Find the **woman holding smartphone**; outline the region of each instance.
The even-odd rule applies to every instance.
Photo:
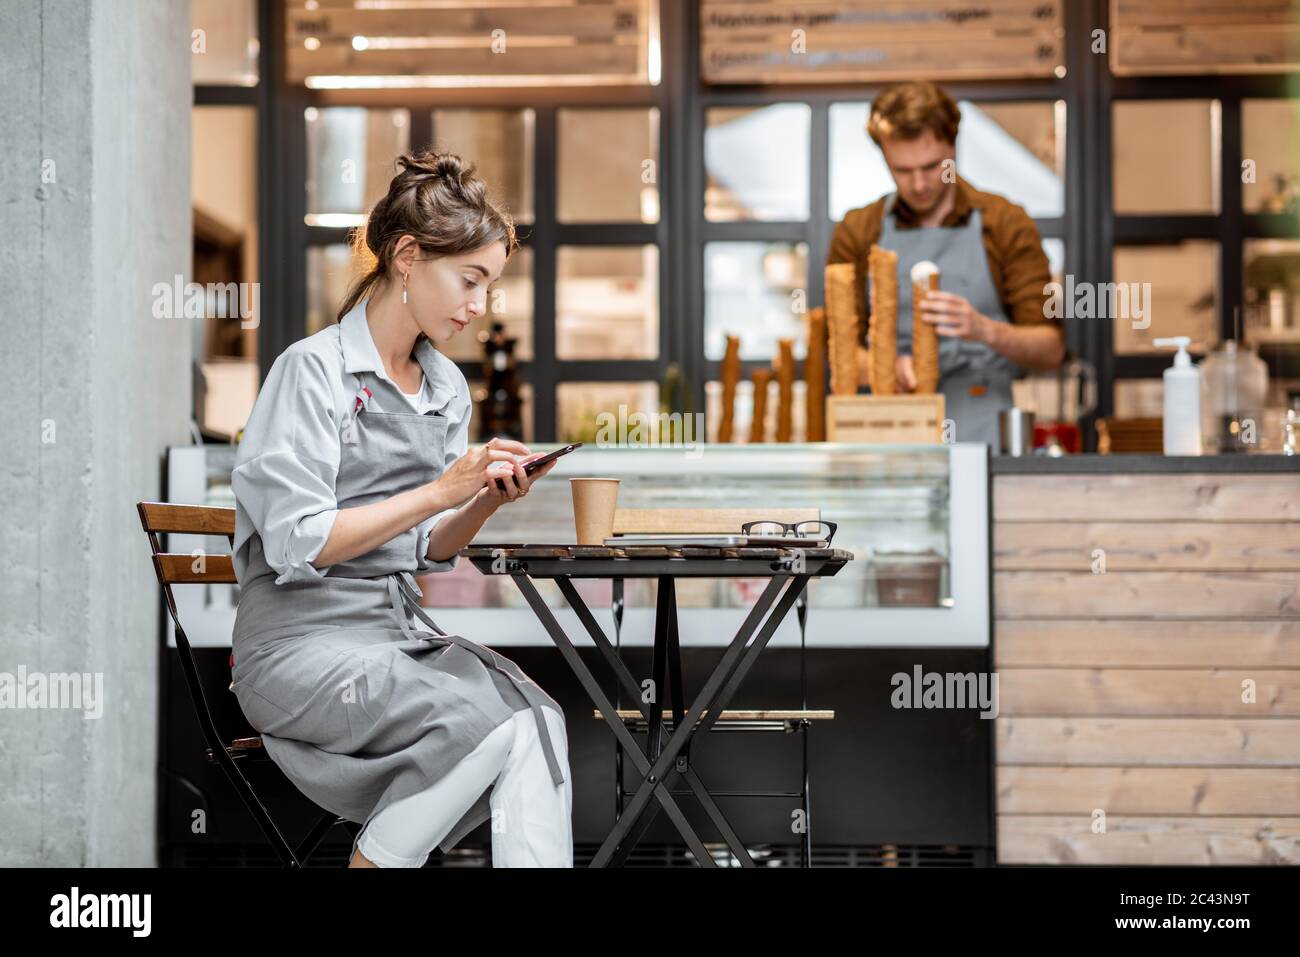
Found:
[[[342,304],[336,324],[293,344],[275,360],[239,444],[232,480],[237,516],[233,559],[241,591],[233,638],[235,695],[275,763],[316,805],[364,825],[354,843],[350,866],[422,866],[434,847],[446,850],[491,816],[493,866],[572,866],[571,797],[564,712],[515,663],[463,637],[442,633],[421,607],[415,574],[449,570],[489,515],[523,498],[554,462],[526,476],[527,446],[501,438],[467,449],[471,402],[465,376],[433,344],[447,341],[485,311],[487,287],[499,277],[516,244],[512,220],[487,199],[485,183],[455,155],[427,152],[399,157],[400,170],[355,237],[356,251],[371,263]]]

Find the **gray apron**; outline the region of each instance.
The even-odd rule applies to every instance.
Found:
[[[1009,321],[991,277],[982,236],[982,216],[976,208],[964,226],[896,229],[893,214],[897,194],[889,194],[877,245],[898,253],[898,354],[911,354],[913,310],[910,275],[913,264],[929,259],[941,269],[940,289],[965,297],[978,312],[996,321]],[[996,453],[999,444],[998,411],[1013,407],[1012,381],[1021,371],[1019,367],[985,344],[965,341],[953,336],[939,336],[940,390],[945,398],[945,416],[955,421],[955,441],[988,443]]]
[[[510,660],[461,636],[445,634],[418,604],[421,593],[414,577],[420,529],[412,528],[363,556],[328,567],[324,578],[275,584],[276,574],[265,561],[260,538],[254,538],[233,630],[233,690],[247,719],[261,733],[267,754],[311,801],[347,820],[364,823],[389,804],[432,786],[518,710],[533,709],[552,780],[558,786],[565,780],[541,708],[564,711]],[[343,440],[335,493],[339,508],[366,505],[433,480],[442,471],[448,420],[440,413],[388,413],[372,409],[366,397]],[[491,785],[438,845],[446,852],[490,816]],[[364,372],[371,390],[395,391]],[[431,628],[432,634],[415,627],[416,618]]]

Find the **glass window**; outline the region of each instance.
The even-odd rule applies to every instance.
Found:
[[[978,188],[1003,195],[1025,208],[1032,217],[1060,217],[1064,215],[1064,183],[1066,112],[1064,101],[1042,102],[975,103],[960,101],[961,116],[957,148],[957,168],[960,174]]]
[[[258,60],[257,0],[191,0],[191,58],[192,82],[197,85],[255,86],[258,82]]]
[[[1149,379],[1117,379],[1114,384],[1114,417],[1122,419],[1135,418],[1163,417],[1163,378],[1151,378]]]
[[[311,335],[334,322],[339,308],[355,275],[353,259],[350,247],[345,243],[309,247],[307,254],[307,311],[305,335]]]
[[[865,131],[871,102],[832,103],[829,110],[829,216],[838,223],[850,209],[868,205],[896,188],[882,153]]]
[[[202,346],[202,359],[223,357],[256,360],[257,326],[262,318],[252,313],[260,298],[252,293],[258,278],[257,130],[256,108],[249,106],[204,106],[192,108],[191,188],[193,213],[193,281],[199,283],[243,283],[240,302],[228,304],[225,315],[239,319],[206,321]]]
[[[516,339],[515,352],[516,359],[521,361],[533,359],[533,251],[527,247],[520,247],[511,255],[499,280],[490,287],[487,297],[488,314],[472,321],[464,330],[439,347],[444,354],[458,361],[480,362],[483,357],[482,343],[486,340],[491,323],[498,321],[504,323],[507,335]]]
[[[482,433],[482,407],[487,398],[487,389],[484,380],[476,378],[469,378],[470,393],[473,401],[469,434],[469,446],[485,443],[493,435]],[[534,442],[534,393],[531,383],[521,382],[519,386],[519,393],[523,431],[522,441],[526,444]]]
[[[1300,239],[1247,239],[1243,245],[1244,304],[1243,321],[1247,341],[1254,343],[1287,341],[1300,342]]]
[[[776,356],[778,338],[793,338],[795,358],[802,358],[806,350],[804,322],[806,313],[808,244],[804,243],[719,241],[705,244],[705,357],[718,361],[724,357],[728,334],[741,337],[741,357],[745,359],[770,359]]]
[[[1247,164],[1243,171],[1243,209],[1252,213],[1295,213],[1300,205],[1300,116],[1300,100],[1292,99],[1242,100],[1243,161]]]
[[[743,378],[737,384],[733,412],[733,443],[744,444],[749,442],[753,420],[754,402],[754,384],[751,378]],[[806,442],[806,406],[807,390],[805,381],[798,378],[793,382],[791,422],[792,442]],[[722,383],[716,379],[705,382],[707,437],[709,442],[716,442],[722,413]],[[764,442],[776,442],[780,399],[778,383],[774,376],[768,385],[764,419]]]
[[[1049,262],[1049,268],[1052,281],[1060,284],[1064,284],[1065,268],[1065,240],[1057,238],[1045,238],[1040,242]]]
[[[778,221],[806,221],[809,217],[809,169],[811,110],[806,103],[786,103],[760,107],[716,108],[707,109],[704,150],[706,172],[705,219],[716,222],[743,220]]]
[[[961,113],[955,164],[960,175],[977,188],[997,193],[1024,207],[1031,217],[1063,217],[1066,109],[1063,101],[976,103],[964,100],[958,102]],[[896,188],[882,153],[866,132],[870,102],[832,103],[829,115],[829,215],[838,222],[849,210],[869,204]]]
[[[475,164],[489,188],[489,195],[496,201],[503,203],[517,223],[533,223],[534,205],[533,166],[535,115],[532,109],[439,109],[432,113],[432,137],[436,148],[452,152]]]
[[[1112,179],[1113,205],[1115,214],[1203,214],[1219,212],[1220,150],[1220,104],[1218,100],[1171,100],[1149,101],[1126,100],[1112,104]]]
[[[657,108],[643,109],[561,109],[558,113],[558,156],[557,219],[566,223],[656,223],[659,219],[659,114]]]
[[[409,148],[409,112],[404,109],[370,109],[359,107],[308,107],[305,111],[307,158],[307,224],[326,226],[358,226],[374,202],[385,194],[397,170],[395,158]]]
[[[257,124],[254,106],[212,106],[192,108],[191,183],[193,232],[191,281],[210,289],[219,288],[233,291],[235,295],[207,297],[206,318],[194,320],[196,375],[202,381],[201,400],[192,413],[204,434],[230,438],[245,425],[256,398],[259,378],[257,359],[257,326],[262,320],[258,290]]]
[[[556,315],[556,355],[562,359],[653,359],[659,354],[658,249],[652,245],[637,246],[561,246],[557,248]]]
[[[624,420],[634,412],[653,414],[658,412],[658,385],[654,382],[569,382],[558,384],[556,393],[558,442],[567,443],[578,442],[595,443],[601,423],[598,417],[603,413],[611,414],[616,421]],[[625,414],[620,415],[620,405]]]
[[[1208,240],[1188,240],[1171,244],[1116,246],[1113,257],[1114,296],[1105,289],[1106,308],[1113,325],[1114,354],[1167,353],[1172,354],[1172,350],[1151,346],[1152,338],[1186,335],[1191,338],[1190,351],[1205,352],[1217,344],[1219,307],[1218,272],[1219,244]],[[1079,294],[1076,290],[1075,315],[1080,311]],[[1099,289],[1096,300],[1104,298]]]

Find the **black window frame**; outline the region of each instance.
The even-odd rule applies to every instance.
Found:
[[[718,361],[704,359],[704,245],[714,239],[807,242],[809,306],[822,302],[822,271],[834,223],[828,214],[829,104],[869,99],[885,84],[708,85],[702,81],[699,66],[699,0],[660,3],[662,82],[655,86],[356,91],[318,91],[284,82],[284,0],[259,0],[260,55],[258,87],[195,87],[195,105],[254,104],[258,110],[259,278],[263,284],[258,362],[263,377],[282,350],[305,333],[307,248],[345,240],[348,230],[306,226],[304,188],[306,176],[305,107],[347,105],[409,108],[413,146],[422,145],[434,107],[530,108],[535,111],[534,178],[535,222],[521,231],[534,253],[534,359],[520,364],[523,380],[532,383],[535,441],[556,439],[556,386],[565,381],[661,381],[670,362],[679,364],[697,409],[705,409],[705,382],[718,377]],[[1093,30],[1102,29],[1112,45],[1108,0],[1065,0],[1065,76],[1057,78],[942,83],[955,99],[1066,102],[1065,207],[1063,217],[1035,220],[1043,237],[1065,240],[1065,273],[1100,283],[1112,281],[1112,254],[1116,242],[1166,243],[1190,237],[1219,241],[1220,333],[1231,335],[1234,311],[1243,300],[1243,243],[1254,238],[1300,238],[1300,216],[1245,214],[1241,208],[1241,101],[1248,98],[1294,99],[1292,74],[1117,77],[1110,72],[1109,55],[1092,53]],[[1125,99],[1217,99],[1222,103],[1220,214],[1203,216],[1116,216],[1112,211],[1111,105]],[[705,222],[703,141],[706,110],[719,106],[763,106],[788,101],[811,106],[809,221],[800,223]],[[659,248],[660,354],[653,360],[556,360],[555,355],[555,257],[558,246],[650,242]],[[563,224],[555,221],[557,111],[567,107],[658,107],[660,120],[658,175],[660,218],[656,224]],[[1115,381],[1158,376],[1169,363],[1165,356],[1114,356],[1111,320],[1066,319],[1069,350],[1098,368],[1099,417],[1113,414]],[[469,378],[481,375],[476,363],[460,363]],[[749,360],[744,375],[769,362]]]

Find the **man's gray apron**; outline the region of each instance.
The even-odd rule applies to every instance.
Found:
[[[345,819],[362,823],[394,801],[428,788],[471,752],[492,731],[518,711],[532,708],[554,784],[565,781],[541,708],[564,711],[511,661],[463,637],[443,633],[419,605],[420,591],[414,577],[420,529],[414,527],[364,556],[330,566],[323,579],[275,584],[276,572],[266,563],[260,538],[254,538],[233,632],[233,689],[248,720],[262,735],[267,754],[311,801]],[[442,472],[448,419],[440,413],[385,413],[362,407],[345,430],[335,496],[340,509],[369,504],[433,480]],[[440,843],[444,852],[490,816],[490,786]],[[434,630],[432,634],[414,627],[416,618]]]
[[[976,208],[964,226],[896,229],[893,215],[896,193],[887,198],[878,246],[898,253],[898,354],[911,354],[913,310],[910,275],[913,264],[929,259],[941,269],[940,289],[965,297],[978,312],[996,321],[1007,322],[1000,298],[992,281],[982,236],[982,216]],[[998,411],[1013,407],[1012,380],[1020,371],[1019,367],[983,343],[965,341],[953,336],[939,336],[940,390],[945,398],[945,416],[955,421],[955,441],[988,443],[996,453],[999,444]]]

